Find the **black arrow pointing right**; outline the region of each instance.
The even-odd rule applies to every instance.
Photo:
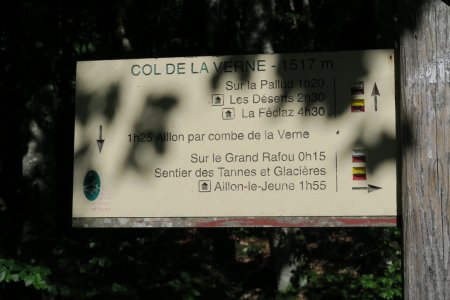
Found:
[[[368,192],[369,193],[374,192],[383,188],[374,185],[368,184],[368,186],[366,187],[352,187],[352,190],[367,190]]]

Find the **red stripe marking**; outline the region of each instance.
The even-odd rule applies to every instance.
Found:
[[[364,156],[353,156],[352,158],[352,162],[360,163],[365,162],[366,162],[366,157]]]
[[[387,224],[392,225],[397,225],[397,217],[368,218],[334,217],[314,217],[316,218],[300,219],[295,222],[291,222],[275,219],[277,218],[228,218],[211,221],[201,221],[196,224],[196,227],[270,227],[317,227],[350,226],[371,226]]]
[[[353,174],[353,180],[367,180],[366,174]]]

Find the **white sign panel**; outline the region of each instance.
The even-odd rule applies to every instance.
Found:
[[[73,218],[267,217],[324,216],[393,216],[397,215],[396,188],[396,150],[394,56],[392,49],[347,52],[205,57],[96,61],[78,62],[74,157]]]

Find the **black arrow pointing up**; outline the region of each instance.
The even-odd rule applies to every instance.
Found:
[[[374,98],[375,106],[375,111],[378,111],[377,102],[377,96],[380,96],[380,94],[376,84],[376,83],[375,81],[371,96],[375,97]]]
[[[374,185],[368,184],[368,186],[366,187],[352,187],[353,190],[367,190],[368,192],[369,193],[374,192],[380,189],[381,189],[383,188]]]
[[[100,125],[99,130],[99,139],[97,140],[98,150],[99,148],[99,153],[101,153],[103,146],[105,140],[103,139],[102,138],[102,125]]]

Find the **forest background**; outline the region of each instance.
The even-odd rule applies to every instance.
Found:
[[[0,140],[2,144],[0,151],[0,299],[400,299],[402,294],[401,259],[401,237],[399,228],[295,228],[147,229],[72,229],[71,222],[75,80],[76,61],[82,60],[304,52],[399,48],[396,1],[384,0],[359,1],[319,0],[315,1],[273,0],[241,1],[236,0],[110,1],[67,1],[47,0],[10,2],[10,8],[1,10],[0,45]]]

